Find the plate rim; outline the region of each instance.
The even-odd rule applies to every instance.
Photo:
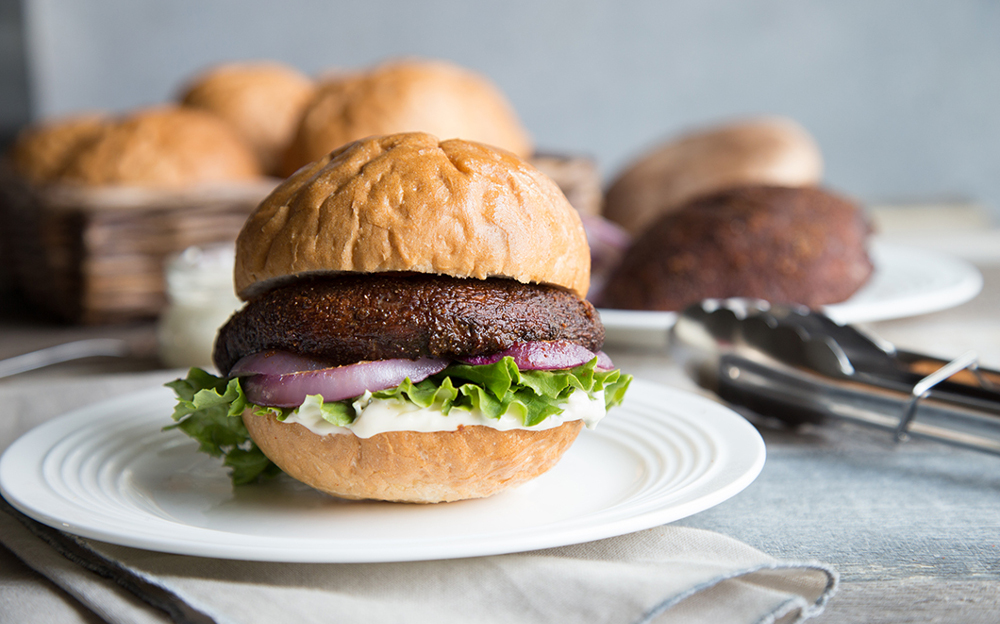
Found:
[[[731,445],[738,438],[744,455],[736,467],[714,462],[713,472],[729,470],[734,473],[692,499],[655,508],[604,523],[575,523],[563,520],[530,533],[502,532],[483,536],[467,535],[445,548],[437,540],[421,544],[410,535],[407,551],[393,555],[357,552],[368,550],[368,546],[358,546],[352,552],[336,555],[328,549],[344,546],[345,539],[331,540],[326,547],[318,548],[314,542],[290,538],[270,538],[265,540],[247,533],[230,532],[178,522],[185,534],[181,539],[171,539],[154,530],[152,536],[136,530],[126,533],[94,527],[92,518],[78,525],[65,515],[72,509],[86,506],[62,498],[46,483],[47,492],[24,496],[20,485],[12,485],[16,468],[21,477],[27,470],[44,482],[42,467],[46,456],[72,433],[104,417],[119,420],[124,416],[116,413],[133,406],[135,401],[174,401],[168,389],[156,387],[127,394],[76,409],[42,423],[23,435],[7,448],[0,459],[0,493],[19,511],[43,524],[87,538],[119,545],[176,554],[244,560],[281,562],[346,563],[398,562],[507,554],[568,545],[613,537],[669,523],[713,507],[741,492],[755,480],[764,466],[766,451],[763,440],[752,424],[731,409],[704,396],[644,380],[633,380],[633,393],[653,399],[658,392],[679,401],[679,410],[695,406],[701,417],[707,412],[711,421],[707,433],[713,442]],[[692,417],[663,411],[662,415],[692,422]],[[587,513],[585,517],[608,512],[621,503]],[[722,439],[712,427],[719,428],[721,422],[727,427]],[[627,399],[621,411],[641,399]],[[641,420],[646,416],[633,412],[626,417]],[[474,538],[483,543],[474,548],[467,544]],[[192,533],[203,538],[200,542],[190,537]],[[599,428],[590,435],[602,435]],[[712,482],[721,478],[715,473]],[[33,460],[26,466],[21,462]]]

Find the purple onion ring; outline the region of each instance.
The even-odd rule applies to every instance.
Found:
[[[408,378],[415,383],[441,371],[449,364],[445,359],[422,358],[418,360],[397,359],[363,362],[350,365],[282,374],[270,374],[264,373],[250,374],[240,382],[249,402],[259,405],[277,407],[296,407],[302,404],[308,395],[319,395],[329,402],[353,398],[362,395],[366,391],[374,392],[395,387]]]
[[[580,345],[567,341],[557,340],[516,343],[507,349],[498,353],[461,359],[464,363],[472,365],[484,365],[493,364],[505,357],[511,357],[520,370],[553,370],[568,369],[585,364],[597,357],[596,369],[609,370],[614,368],[612,361],[603,351],[593,352]]]

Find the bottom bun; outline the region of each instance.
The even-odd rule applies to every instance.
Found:
[[[399,431],[382,433],[362,439],[352,433],[319,435],[296,423],[282,423],[272,415],[260,416],[244,411],[243,420],[253,440],[266,456],[290,476],[312,487],[341,498],[429,503],[486,497],[539,476],[554,466],[582,429],[582,421],[572,421],[555,428],[538,431],[518,430],[502,431],[482,426],[463,427],[456,431],[428,432]]]

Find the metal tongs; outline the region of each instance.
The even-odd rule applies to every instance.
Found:
[[[699,383],[732,405],[794,424],[837,418],[873,426],[892,432],[897,441],[920,437],[1000,455],[1000,372],[979,367],[977,354],[970,351],[951,361],[897,349],[892,345],[851,326],[840,325],[821,313],[800,306],[778,305],[750,299],[704,300],[681,313],[671,332],[670,350]]]

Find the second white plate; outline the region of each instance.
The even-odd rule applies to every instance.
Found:
[[[123,545],[173,553],[250,560],[300,562],[378,562],[452,558],[518,552],[606,538],[667,523],[714,506],[746,488],[760,472],[766,457],[763,442],[755,429],[739,415],[705,398],[636,380],[624,405],[610,414],[594,432],[585,430],[556,467],[533,482],[492,498],[435,505],[414,505],[336,500],[284,477],[268,484],[233,488],[220,461],[198,453],[197,444],[178,431],[164,432],[174,400],[167,389],[155,389],[88,407],[45,423],[16,441],[0,458],[0,489],[11,504],[38,521],[74,534]]]

